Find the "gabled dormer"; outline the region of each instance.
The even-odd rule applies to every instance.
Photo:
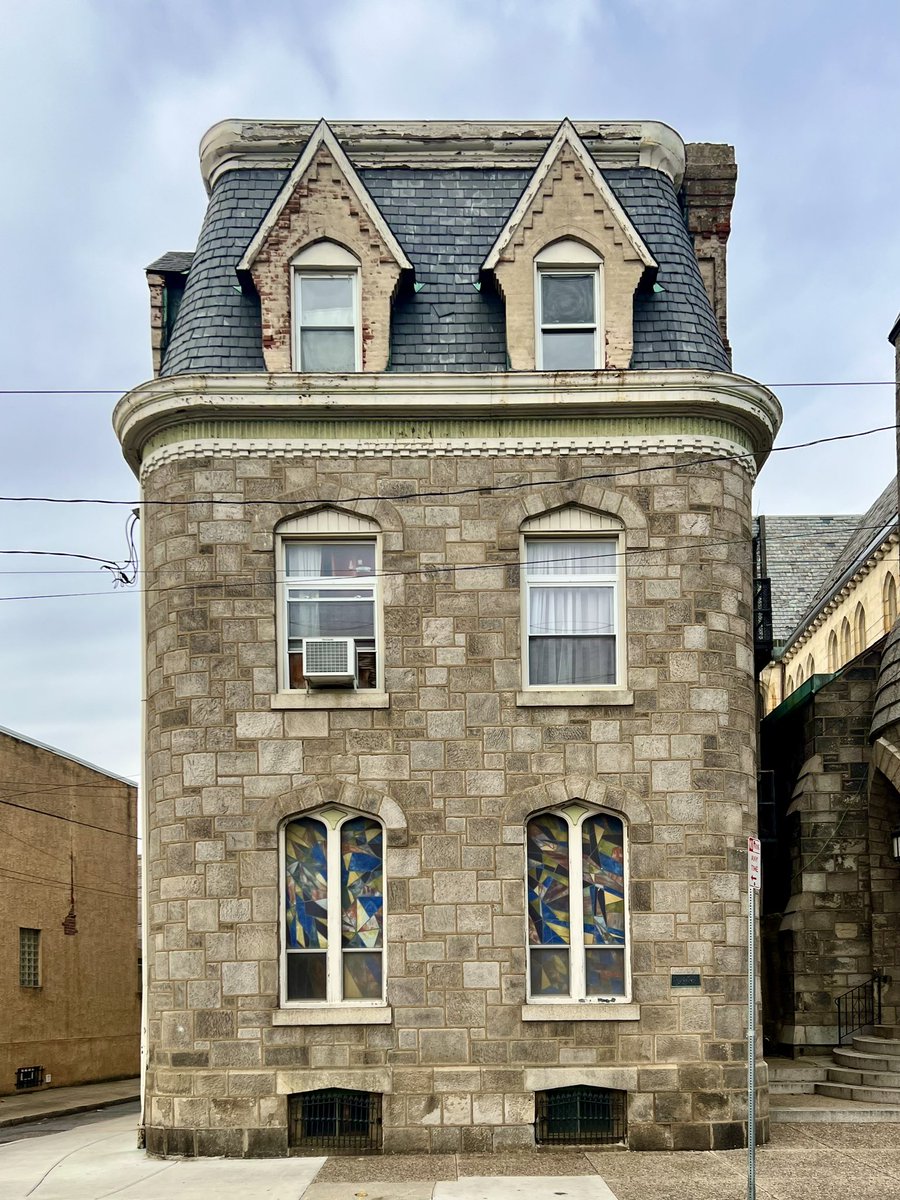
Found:
[[[492,274],[505,300],[508,356],[513,370],[553,369],[622,369],[630,367],[634,341],[633,298],[639,285],[657,271],[656,260],[609,185],[571,122],[563,121],[483,263],[482,270]]]
[[[263,359],[269,372],[323,372],[384,371],[388,365],[391,303],[403,271],[412,272],[412,264],[325,120],[320,120],[237,265],[239,274],[249,275],[260,298]]]

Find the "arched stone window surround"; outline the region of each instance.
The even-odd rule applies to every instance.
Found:
[[[815,664],[813,656],[809,655],[806,660],[805,673],[807,679],[812,677],[815,673]]]
[[[316,809],[332,805],[375,817],[384,825],[387,848],[405,848],[408,844],[408,825],[402,808],[389,794],[336,779],[325,779],[303,785],[272,799],[258,802],[257,828],[260,833],[276,833],[290,817],[312,813]],[[388,855],[388,870],[392,866]]]
[[[853,637],[849,620],[845,616],[841,622],[840,637],[841,657],[843,663],[849,662],[853,657]]]
[[[648,548],[649,538],[646,516],[638,504],[625,493],[611,490],[594,483],[573,481],[543,486],[527,497],[519,496],[509,502],[500,512],[498,518],[498,546],[500,550],[518,553],[520,529],[525,521],[568,505],[574,505],[618,518],[622,524],[626,551]]]

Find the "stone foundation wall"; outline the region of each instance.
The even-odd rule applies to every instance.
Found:
[[[145,474],[145,498],[191,503],[145,510],[149,738],[150,1046],[146,1140],[154,1153],[285,1154],[287,1095],[328,1086],[383,1092],[385,1151],[491,1150],[533,1144],[534,1091],[580,1082],[627,1089],[630,1147],[707,1149],[741,1145],[746,1136],[746,836],[755,826],[755,708],[750,635],[750,480],[737,465],[720,463],[637,472],[628,457],[252,457],[171,460]],[[391,815],[386,831],[389,1024],[282,1024],[296,1014],[278,1009],[279,906],[278,829],[284,817],[328,801]],[[389,708],[302,711],[277,707],[273,527],[313,500],[337,503],[378,520],[383,532],[385,682]],[[525,1002],[524,823],[530,811],[577,797],[621,813],[628,825],[633,1004],[567,1011],[564,1019],[531,1019]],[[519,523],[529,514],[570,502],[596,505],[626,523],[628,704],[534,708],[520,703]],[[521,485],[523,489],[403,502],[404,492]],[[699,988],[672,988],[672,970],[699,972]],[[588,484],[567,477],[608,471],[618,477]],[[760,1138],[767,1130],[764,1068],[760,1096]]]

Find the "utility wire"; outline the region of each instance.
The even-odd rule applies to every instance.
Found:
[[[497,494],[552,485],[594,481],[662,471],[675,471],[723,462],[738,462],[756,457],[756,450],[703,457],[693,457],[677,462],[666,462],[608,471],[594,472],[561,478],[557,475],[544,480],[526,480],[510,484],[474,485],[466,488],[409,492],[387,497],[379,495],[362,495],[341,498],[340,503],[345,504],[388,500],[392,503],[408,500],[416,501],[476,494],[480,495]],[[0,503],[43,503],[65,505],[127,506],[133,508],[177,508],[214,503],[218,507],[241,507],[274,506],[287,503],[284,499],[261,499],[193,498],[174,500],[119,500],[91,497],[0,496]],[[804,449],[823,444],[846,441],[878,433],[898,430],[897,423],[858,431],[823,437],[771,448],[772,453]],[[320,498],[311,497],[297,500],[298,504],[311,505],[324,503]],[[640,453],[642,448],[637,445],[631,453]]]
[[[79,820],[14,802],[14,801],[0,798],[0,803],[12,807],[26,811],[34,815],[41,815],[54,819],[119,836],[131,838],[136,841],[140,840],[138,835],[93,824]]]

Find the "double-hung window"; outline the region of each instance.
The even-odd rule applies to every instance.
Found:
[[[550,538],[527,537],[525,541],[526,678],[530,687],[594,687],[618,683],[618,537],[560,537]]]
[[[284,922],[282,997],[284,1002],[382,1003],[384,995],[384,906],[383,827],[375,819],[330,808],[311,815],[295,818],[285,826],[283,836],[284,874]]]
[[[614,814],[591,810],[576,800],[557,810],[540,813],[529,820],[526,829],[528,929],[528,993],[531,1000],[584,1000],[613,1001],[629,999],[630,981],[627,940],[626,861],[626,839],[624,822]]]
[[[349,252],[333,243],[317,243],[298,255],[293,264],[294,358],[295,369],[302,372],[347,373],[359,371],[361,367],[359,264]]]
[[[573,370],[596,369],[602,366],[601,287],[601,263],[598,255],[579,243],[566,240],[546,248],[536,259],[537,368],[544,370]]]
[[[377,658],[376,539],[282,540],[283,554],[287,669],[286,676],[290,688],[305,688],[307,681],[304,671],[304,657],[308,642],[313,639],[319,648],[325,639],[349,640],[350,662],[347,685],[362,689],[377,688],[380,674]]]

